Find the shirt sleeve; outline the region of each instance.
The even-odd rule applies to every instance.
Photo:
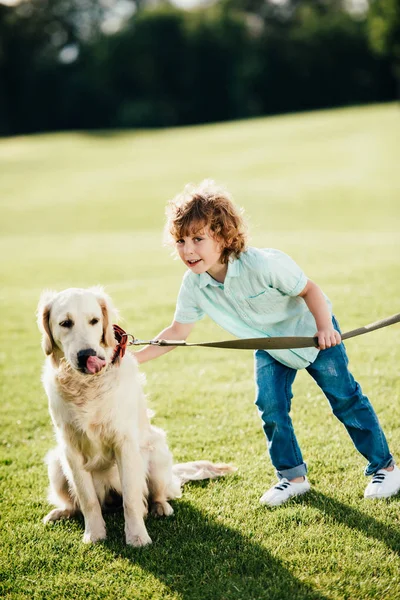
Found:
[[[291,257],[280,251],[272,249],[267,249],[263,251],[266,259],[263,263],[263,269],[266,279],[267,285],[277,289],[283,293],[290,296],[297,296],[302,292],[306,285],[308,280],[304,273]]]
[[[194,286],[189,277],[188,278],[189,273],[184,276],[180,289],[177,300],[174,320],[180,323],[186,324],[187,323],[193,323],[203,318],[206,313],[197,305]]]

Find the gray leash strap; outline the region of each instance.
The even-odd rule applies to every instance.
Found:
[[[264,337],[262,338],[238,339],[215,342],[210,342],[188,343],[183,340],[165,340],[161,339],[146,341],[138,340],[134,339],[129,345],[179,346],[188,347],[206,347],[236,349],[244,349],[255,350],[260,349],[267,350],[304,348],[313,347],[318,347],[318,341],[316,337]],[[400,322],[400,313],[392,316],[342,334],[342,340],[349,339]]]

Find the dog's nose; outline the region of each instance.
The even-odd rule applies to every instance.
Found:
[[[84,369],[86,366],[88,357],[91,356],[96,356],[96,351],[90,348],[79,351],[77,354],[78,365],[80,369]]]

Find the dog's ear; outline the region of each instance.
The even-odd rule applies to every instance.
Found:
[[[118,318],[118,314],[112,303],[111,299],[104,291],[102,287],[98,286],[90,289],[90,291],[94,293],[98,301],[102,311],[103,327],[102,343],[107,347],[114,347],[116,344],[112,322]]]
[[[42,346],[43,350],[46,355],[51,355],[55,347],[55,343],[51,331],[49,322],[52,302],[57,293],[46,289],[41,295],[37,310],[37,321],[39,329],[42,333]]]

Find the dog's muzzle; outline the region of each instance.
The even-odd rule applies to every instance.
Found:
[[[98,372],[106,365],[106,361],[102,358],[98,356],[95,350],[90,348],[79,351],[77,354],[78,367],[82,372],[87,373],[93,374]]]

